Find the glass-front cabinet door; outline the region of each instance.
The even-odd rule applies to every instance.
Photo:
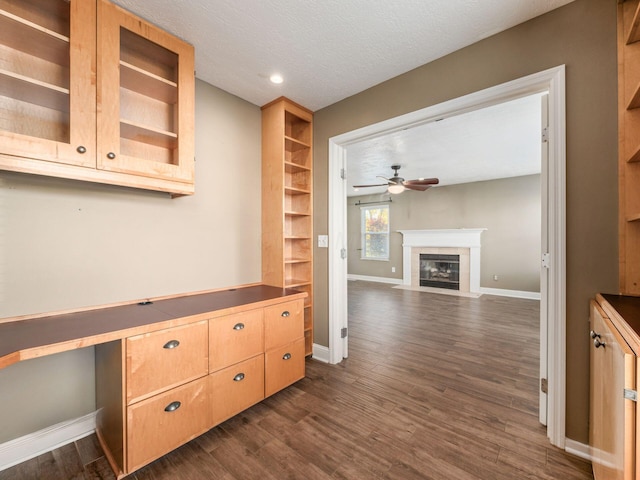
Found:
[[[1,0],[0,5],[0,153],[3,163],[14,164],[16,170],[28,169],[29,159],[44,160],[42,169],[52,168],[61,163],[95,168],[96,162],[95,120],[96,86],[96,3],[90,0]]]
[[[118,7],[103,0],[98,1],[98,54],[100,75],[98,81],[98,169],[107,170],[188,183],[192,183],[194,172],[193,124],[194,110],[194,56],[193,47]]]

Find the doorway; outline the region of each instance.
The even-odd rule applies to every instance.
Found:
[[[546,364],[547,391],[546,402],[547,436],[553,445],[564,449],[565,437],[565,374],[566,338],[565,236],[565,66],[560,66],[506,83],[334,137],[329,140],[329,345],[327,361],[337,363],[348,356],[348,338],[341,335],[347,325],[347,265],[345,252],[347,247],[346,201],[346,145],[435,120],[452,116],[539,92],[548,91],[548,126],[546,137],[548,160],[547,174],[543,176],[543,217],[546,221],[543,227],[549,238],[548,250],[542,253],[541,262],[546,272],[544,301],[540,303],[548,321],[541,328],[541,365]]]

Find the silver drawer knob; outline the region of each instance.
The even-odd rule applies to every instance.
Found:
[[[285,310],[281,314],[282,317],[288,317],[290,316],[290,312]]]
[[[162,347],[165,349],[172,349],[177,348],[180,344],[181,343],[177,340],[172,340],[168,342]]]
[[[165,407],[164,411],[167,412],[173,412],[179,409],[181,405],[181,402],[177,401],[174,401]]]
[[[239,373],[232,379],[236,382],[238,382],[244,380],[245,376],[245,374],[243,373]]]
[[[285,353],[282,358],[286,361],[286,360],[290,360],[292,357],[293,356],[289,353]]]
[[[238,323],[234,325],[233,329],[239,331],[237,330],[241,330],[245,328],[245,325],[242,323]]]

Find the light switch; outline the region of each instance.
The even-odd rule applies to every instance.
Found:
[[[328,235],[318,235],[318,247],[321,248],[328,248]]]

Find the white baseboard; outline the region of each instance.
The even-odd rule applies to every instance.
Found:
[[[567,438],[565,441],[565,451],[571,454],[584,459],[588,461],[592,461],[589,445],[584,444]]]
[[[518,298],[537,300],[541,300],[541,294],[538,292],[521,291],[504,289],[488,288],[481,287],[480,292],[484,294],[500,296]]]
[[[324,363],[329,363],[330,355],[329,348],[318,344],[313,343],[313,350],[312,359],[320,361]]]
[[[398,278],[380,277],[361,275],[347,274],[347,280],[352,281],[357,280],[373,282],[382,283],[394,284],[398,285],[402,284],[403,280]]]
[[[89,435],[95,431],[96,427],[96,418],[97,412],[93,412],[82,417],[60,423],[33,433],[11,440],[0,445],[0,471],[1,471],[69,443]]]

